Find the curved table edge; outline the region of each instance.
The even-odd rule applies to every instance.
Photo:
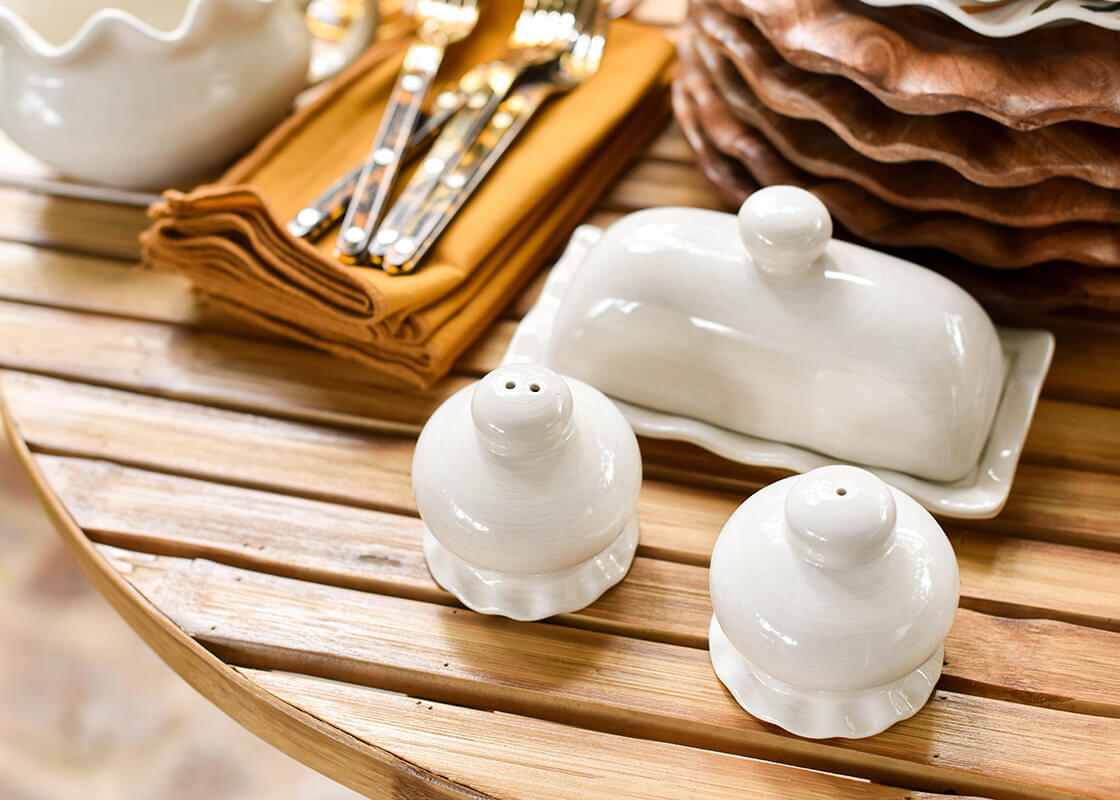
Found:
[[[0,379],[0,421],[51,522],[91,582],[120,615],[157,655],[193,688],[253,734],[311,768],[368,797],[407,797],[464,800],[490,800],[490,796],[442,777],[361,740],[301,710],[262,689],[190,638],[110,565],[89,540],[44,477],[7,404]],[[354,758],[362,759],[356,770]]]

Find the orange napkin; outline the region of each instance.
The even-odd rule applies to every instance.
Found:
[[[209,302],[293,338],[373,366],[415,385],[427,386],[437,380],[559,246],[644,143],[659,130],[668,113],[667,90],[673,47],[656,32],[625,20],[611,22],[602,68],[590,81],[551,103],[531,124],[456,218],[418,271],[403,277],[374,269],[342,265],[332,254],[336,227],[315,244],[293,238],[284,228],[287,220],[366,155],[408,42],[401,40],[375,45],[321,97],[286,121],[216,183],[185,194],[170,191],[148,211],[155,222],[141,237],[145,259],[153,266],[182,271]],[[478,28],[466,41],[449,49],[439,83],[450,86],[472,66],[500,57],[521,5],[520,0],[484,0]]]

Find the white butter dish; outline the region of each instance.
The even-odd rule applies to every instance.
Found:
[[[689,441],[737,462],[802,472],[840,461],[868,468],[936,512],[950,517],[993,517],[1004,505],[1053,350],[1053,336],[1046,331],[996,328],[975,301],[949,280],[914,264],[866,248],[830,239],[831,223],[816,197],[790,187],[770,187],[750,197],[739,215],[684,208],[651,209],[624,217],[605,231],[587,225],[577,229],[534,307],[520,324],[504,363],[536,362],[594,385],[613,399],[639,435]]]

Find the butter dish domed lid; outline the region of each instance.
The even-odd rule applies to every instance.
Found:
[[[522,619],[535,619],[583,608],[624,576],[632,560],[638,536],[636,505],[641,482],[641,462],[635,434],[612,402],[593,387],[536,365],[511,365],[498,369],[449,398],[432,416],[419,436],[413,462],[413,488],[425,529],[425,551],[433,577],[471,609]]]
[[[828,466],[774,483],[752,496],[732,515],[721,532],[712,555],[710,579],[713,614],[710,635],[711,658],[718,675],[748,712],[799,735],[816,738],[870,736],[915,713],[927,700],[941,672],[944,640],[955,617],[959,592],[958,566],[950,544],[935,520],[917,502],[865,470],[848,466]]]
[[[604,229],[580,227],[550,274],[537,301],[518,327],[504,359],[506,363],[539,363],[595,386],[616,402],[639,436],[685,440],[737,462],[801,472],[839,462],[865,467],[941,515],[968,517],[993,517],[1004,504],[1054,346],[1048,332],[997,328],[977,300],[940,274],[894,256],[832,238],[832,219],[818,197],[795,186],[769,186],[748,197],[737,215],[696,208],[652,208],[627,215]]]

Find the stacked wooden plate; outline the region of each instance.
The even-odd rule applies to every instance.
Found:
[[[1120,312],[1120,273],[1101,268],[1120,268],[1120,32],[1083,21],[1088,5],[1070,5],[1070,19],[1021,32],[1035,23],[1013,4],[1038,5],[1030,0],[1000,0],[1007,23],[994,16],[997,3],[979,6],[982,23],[970,21],[971,5],[962,5],[965,24],[940,11],[957,0],[907,0],[930,8],[876,7],[887,0],[690,0],[690,39],[682,45],[679,78],[674,88],[675,110],[705,172],[734,203],[761,184],[792,183],[813,190],[828,205],[836,221],[856,237],[890,248],[928,248],[906,256],[974,282],[1005,283],[1010,292],[1055,306],[1088,305]],[[970,265],[1019,269],[1012,281],[1005,281]]]

